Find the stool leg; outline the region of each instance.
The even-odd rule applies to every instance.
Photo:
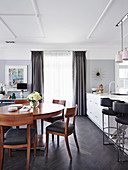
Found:
[[[117,121],[117,142],[116,140],[118,152],[117,155],[117,160],[119,163],[120,159],[120,143],[119,139],[120,141],[119,136],[119,126]]]
[[[103,132],[103,145],[104,143],[104,114],[102,112],[102,120]]]
[[[110,125],[110,118],[108,114],[108,138],[110,135],[110,127],[109,129]]]

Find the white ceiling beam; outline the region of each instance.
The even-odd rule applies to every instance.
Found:
[[[2,18],[1,16],[0,19],[1,23],[2,22],[5,27],[6,25],[6,27],[12,35],[14,37],[12,38],[17,38],[16,34],[11,30],[11,29]]]
[[[114,0],[110,0],[108,3],[100,16],[94,26],[90,32],[87,37],[88,40],[89,38],[90,40],[91,36],[96,29],[99,24],[107,11],[111,5]]]
[[[45,35],[42,22],[40,18],[39,11],[36,0],[31,0],[32,2],[33,7],[35,14],[36,19],[41,33],[44,39]]]

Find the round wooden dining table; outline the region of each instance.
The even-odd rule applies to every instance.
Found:
[[[17,116],[15,115],[19,114],[23,114],[27,112],[28,113],[33,113],[33,123],[32,127],[37,128],[37,121],[35,120],[39,119],[44,120],[42,119],[47,118],[58,115],[62,113],[64,109],[64,106],[59,104],[47,103],[40,103],[38,107],[36,108],[32,108],[28,111],[21,111],[19,108],[17,111],[13,111],[13,112],[8,111],[8,107],[9,109],[10,105],[0,107],[0,114],[7,114],[5,115],[9,114]],[[44,147],[43,134],[39,135],[37,133],[37,147]],[[28,103],[24,103],[23,105],[29,105]],[[16,105],[17,104],[13,105],[16,106]]]

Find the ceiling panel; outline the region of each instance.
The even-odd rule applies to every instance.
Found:
[[[52,41],[59,42],[61,39],[61,42],[72,42],[76,43],[80,41],[84,41],[89,33],[91,29],[99,17],[108,2],[108,0],[96,0],[97,4],[93,4],[92,1],[88,0],[73,0],[67,1],[69,0],[63,1],[57,0],[53,1],[47,0],[47,2],[44,0],[37,0],[40,13],[42,14],[42,18],[41,18],[44,25],[44,29],[47,36],[45,40],[54,42]]]
[[[29,13],[33,14],[34,12],[32,5],[31,0],[0,0],[0,14],[24,14],[22,13],[27,14],[31,14]]]
[[[8,30],[4,24],[0,21],[0,42],[2,38],[3,41],[6,37],[7,38],[12,39],[14,37],[12,35]]]
[[[16,35],[16,36],[20,38],[21,37],[37,37],[42,36],[40,31],[35,17],[30,16],[24,17],[26,16],[19,16],[21,17],[16,16],[10,17],[4,16],[3,18],[6,23],[8,23],[9,26],[13,31]]]

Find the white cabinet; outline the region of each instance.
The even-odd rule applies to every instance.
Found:
[[[101,106],[100,105],[100,101],[102,97],[106,97],[105,96],[97,95],[89,93],[87,93],[87,114],[90,119],[102,130],[102,111],[103,107]],[[106,115],[105,117],[105,125],[106,127],[108,123],[108,119]]]

